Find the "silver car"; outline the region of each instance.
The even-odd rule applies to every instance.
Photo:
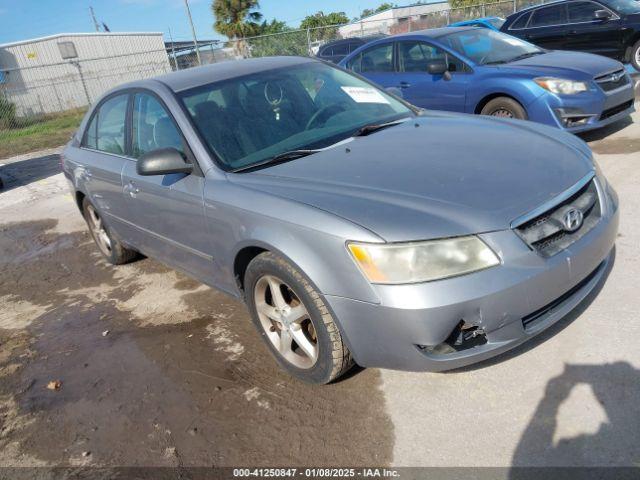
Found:
[[[599,171],[586,144],[570,134],[529,122],[418,110],[359,77],[322,62],[307,58],[281,57],[246,60],[196,68],[122,86],[106,94],[89,112],[63,154],[63,167],[77,203],[102,254],[114,265],[130,261],[142,252],[246,302],[255,325],[280,365],[300,380],[327,384],[354,365],[412,370],[441,371],[480,361],[515,347],[555,323],[587,296],[604,276],[610,262],[618,225],[618,196]]]

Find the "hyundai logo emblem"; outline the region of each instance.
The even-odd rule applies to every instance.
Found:
[[[570,232],[574,232],[582,226],[583,222],[583,214],[581,210],[574,208],[570,208],[564,215],[562,220],[565,231]]]

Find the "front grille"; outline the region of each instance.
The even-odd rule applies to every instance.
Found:
[[[629,84],[630,80],[624,69],[623,69],[597,77],[594,79],[602,89],[603,91],[607,92],[615,90]],[[617,80],[613,78],[618,77]]]
[[[633,100],[629,100],[629,101],[611,108],[604,110],[600,117],[600,120],[604,120],[613,116],[630,108],[633,104]]]
[[[530,248],[545,257],[550,257],[562,251],[589,232],[597,223],[601,216],[600,201],[595,183],[593,178],[575,194],[536,217],[516,227],[515,231]],[[573,209],[581,210],[583,217],[582,225],[574,231],[567,231],[563,221],[565,214]]]
[[[605,265],[603,261],[600,265],[585,278],[568,291],[550,303],[522,318],[522,323],[525,330],[529,330],[535,326],[539,321],[545,318],[560,307],[572,297],[593,279],[598,275]]]

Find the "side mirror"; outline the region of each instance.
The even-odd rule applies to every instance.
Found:
[[[427,72],[432,75],[443,75],[444,80],[451,80],[451,75],[448,70],[448,66],[446,60],[432,60],[427,63]]]
[[[136,170],[138,174],[143,176],[162,175],[181,173],[190,174],[193,170],[193,165],[185,162],[184,155],[174,148],[163,148],[148,152],[139,158],[136,165]]]
[[[611,12],[607,10],[602,9],[600,10],[596,10],[594,13],[594,19],[597,20],[607,20],[611,18],[612,16]]]

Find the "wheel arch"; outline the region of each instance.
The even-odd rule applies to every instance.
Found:
[[[507,93],[503,91],[498,92],[494,92],[484,96],[476,105],[474,112],[475,114],[479,114],[486,105],[488,103],[492,100],[502,97],[510,98],[520,104],[524,110],[528,113],[525,105],[517,97],[510,93]]]
[[[636,43],[640,41],[640,31],[638,31],[633,34],[629,39],[629,41],[626,47],[624,55],[624,59],[626,62],[630,62],[632,58],[633,51],[633,47],[634,47]]]

